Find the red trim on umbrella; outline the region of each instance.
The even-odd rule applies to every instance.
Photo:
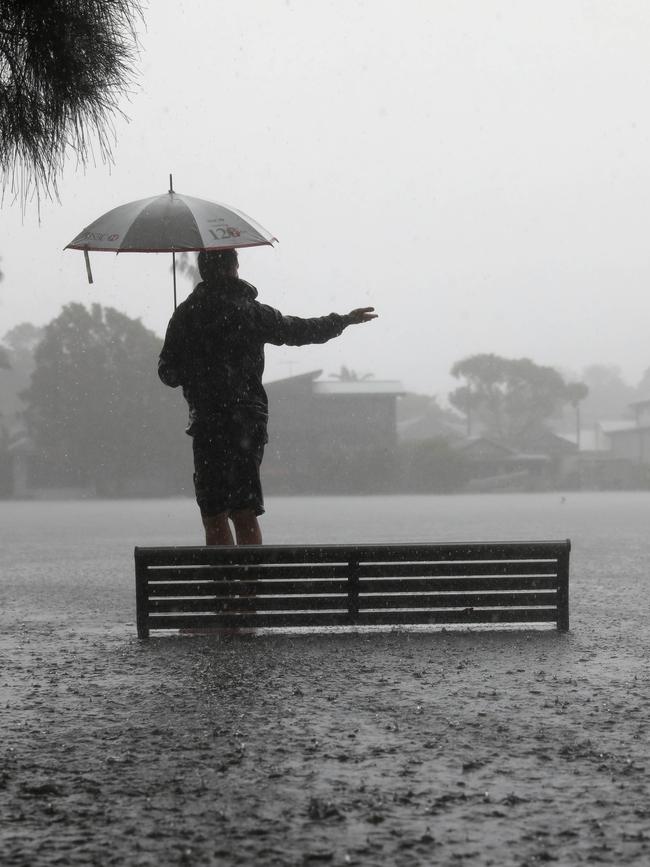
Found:
[[[178,247],[160,248],[137,248],[121,249],[91,246],[87,245],[67,245],[62,249],[86,250],[94,252],[113,252],[117,254],[124,253],[170,253],[175,252],[179,253],[186,252],[218,251],[229,249],[239,249],[257,246],[273,246],[274,243],[278,243],[278,239],[274,238],[268,241],[261,241],[244,244],[239,244],[231,246]]]

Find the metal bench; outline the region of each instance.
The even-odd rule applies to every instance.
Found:
[[[569,540],[526,542],[481,542],[450,544],[302,545],[183,547],[135,547],[137,629],[139,638],[148,638],[151,630],[229,627],[285,628],[290,627],[347,627],[444,624],[554,624],[561,632],[569,629]]]

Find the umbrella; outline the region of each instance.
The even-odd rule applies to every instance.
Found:
[[[93,283],[88,251],[127,252],[172,252],[173,262],[174,309],[176,307],[176,253],[210,250],[220,250],[273,244],[277,239],[256,222],[241,212],[229,206],[179,193],[173,190],[172,175],[168,193],[120,205],[104,214],[82,230],[65,248],[84,251],[89,283]]]

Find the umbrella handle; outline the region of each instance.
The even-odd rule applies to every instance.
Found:
[[[87,274],[88,281],[89,285],[93,283],[93,277],[90,262],[89,253],[87,247],[84,251],[84,256]]]
[[[173,282],[174,304],[174,311],[176,310],[177,306],[176,276],[176,266],[175,251],[172,251],[173,263]],[[173,182],[172,175],[170,172],[169,177],[169,193],[173,195]]]
[[[172,251],[173,263],[173,284],[174,306],[174,312],[177,307],[177,302],[176,279],[176,264],[175,251]]]

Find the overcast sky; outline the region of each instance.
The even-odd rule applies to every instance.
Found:
[[[130,121],[116,120],[115,165],[77,170],[71,158],[60,185],[60,203],[43,203],[39,222],[35,204],[25,214],[6,197],[1,212],[0,336],[22,320],[44,325],[70,300],[114,305],[162,335],[172,309],[171,255],[91,253],[95,284],[87,284],[82,253],[62,249],[83,227],[117,204],[165,192],[171,171],[177,191],[230,204],[251,215],[280,239],[278,247],[242,251],[240,273],[260,289],[260,298],[289,314],[314,315],[374,304],[381,318],[323,347],[268,350],[267,380],[322,367],[327,375],[344,365],[380,378],[401,379],[409,389],[443,395],[454,385],[447,372],[456,359],[478,352],[494,352],[578,372],[592,362],[617,364],[633,385],[650,364],[650,9],[647,0],[402,0],[401,4],[384,0],[238,0],[156,0],[145,10],[139,84],[124,109]],[[182,282],[181,297],[192,287]]]

